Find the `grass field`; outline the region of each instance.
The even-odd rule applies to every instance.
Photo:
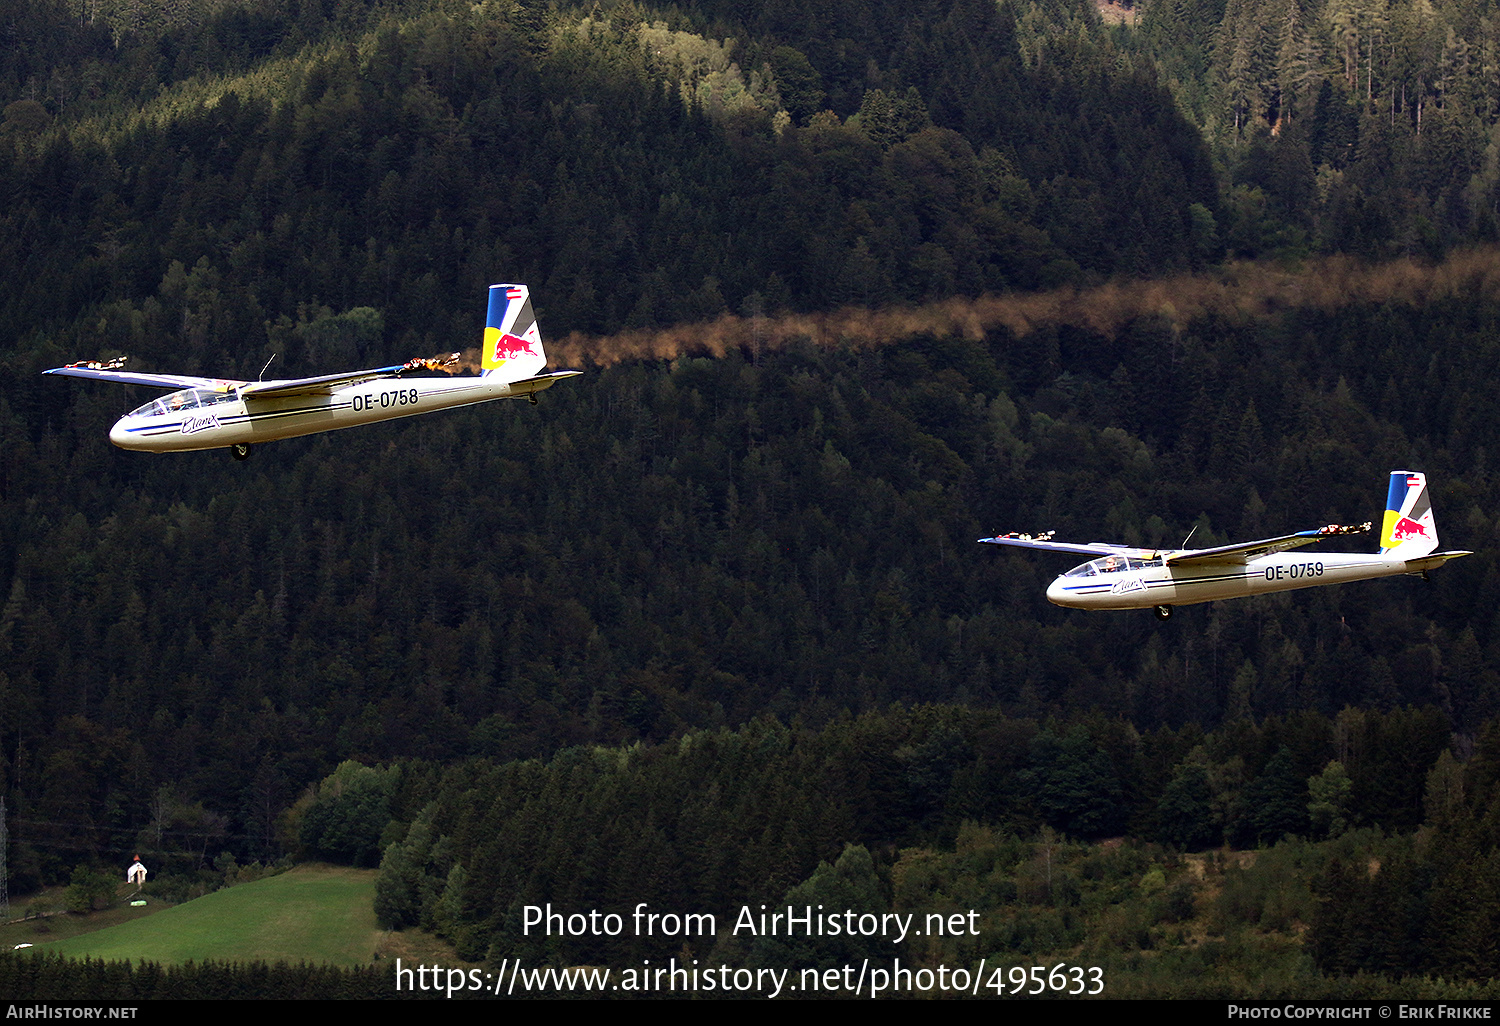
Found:
[[[384,936],[372,912],[376,872],[310,863],[270,878],[221,890],[175,907],[90,932],[45,942],[38,936],[36,950],[59,952],[67,956],[172,963],[210,959],[243,961],[252,960],[322,963],[348,966],[369,964]]]

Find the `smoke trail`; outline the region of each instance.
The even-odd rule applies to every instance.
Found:
[[[949,299],[924,305],[873,310],[850,307],[827,313],[748,318],[725,314],[711,322],[629,331],[601,338],[573,333],[547,348],[555,366],[605,366],[631,359],[671,359],[684,355],[720,356],[735,348],[746,351],[774,350],[803,342],[854,349],[891,343],[920,334],[985,339],[1001,328],[1017,338],[1048,327],[1076,326],[1111,338],[1132,321],[1145,317],[1162,318],[1178,331],[1208,316],[1235,322],[1270,318],[1297,308],[1329,312],[1351,305],[1397,303],[1414,307],[1461,295],[1492,302],[1500,300],[1500,249],[1490,247],[1455,252],[1434,266],[1403,259],[1373,266],[1343,255],[1311,259],[1294,271],[1263,263],[1233,263],[1208,273],[1166,279],[1113,281],[1087,289],[1066,288],[1040,293]]]

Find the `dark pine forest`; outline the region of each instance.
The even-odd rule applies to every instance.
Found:
[[[0,1],[0,757],[12,897],[143,855],[176,898],[227,882],[227,867],[310,856],[382,868],[376,910],[388,926],[430,928],[474,962],[513,956],[571,964],[655,957],[637,938],[528,946],[516,929],[523,904],[720,910],[784,897],[894,908],[1020,908],[974,949],[912,949],[912,959],[1143,949],[1195,914],[1181,859],[1233,846],[1303,881],[1276,912],[1254,875],[1231,876],[1217,915],[1291,933],[1314,962],[1296,980],[1493,979],[1500,870],[1500,467],[1500,336],[1500,15],[1484,0],[1156,0],[1121,27],[1068,0],[602,3]],[[242,465],[220,452],[151,457],[112,449],[106,430],[148,391],[40,376],[63,362],[129,354],[131,369],[253,378],[375,366],[478,344],[486,285],[530,283],[544,337],[586,370],[542,397],[262,446]],[[1426,471],[1444,545],[1476,552],[1432,575],[1180,609],[1174,619],[1058,610],[1042,594],[1070,559],[978,547],[974,539],[1012,529],[1138,544],[1220,543],[1378,516],[1389,469]],[[1068,313],[953,332],[920,312],[1041,293]],[[910,326],[882,339],[784,327],[899,307]],[[808,965],[815,955],[720,938],[715,957],[756,965]],[[745,326],[744,344],[697,345],[692,327],[729,315]],[[1167,299],[1120,315],[1118,289],[1145,278]],[[1244,302],[1197,314],[1192,295],[1211,280]],[[616,341],[669,329],[674,343],[651,359]],[[1262,303],[1252,265],[1301,283]],[[1036,882],[1056,844],[1076,890]],[[1202,965],[1139,986],[1158,994],[1212,970]],[[1358,289],[1318,288],[1335,270]]]

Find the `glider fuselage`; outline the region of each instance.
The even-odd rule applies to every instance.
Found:
[[[1171,565],[1158,560],[1127,560],[1122,557],[1117,562],[1143,564],[1111,570],[1102,566],[1104,559],[1088,562],[1055,579],[1047,590],[1047,600],[1062,607],[1084,609],[1129,609],[1184,605],[1420,572],[1442,564],[1442,558],[1396,559],[1376,553],[1309,553],[1283,552],[1259,556],[1240,564]]]
[[[524,396],[550,386],[557,379],[545,378],[509,383],[495,376],[445,377],[384,377],[339,387],[325,393],[308,393],[286,396],[240,396],[233,388],[220,393],[210,389],[190,388],[156,399],[121,418],[110,431],[110,442],[125,449],[153,452],[193,451],[256,443],[357,426],[488,401]]]

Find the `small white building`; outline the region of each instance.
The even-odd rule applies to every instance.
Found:
[[[147,872],[146,868],[136,855],[132,864],[127,870],[127,882],[140,886],[144,884],[146,878]]]

